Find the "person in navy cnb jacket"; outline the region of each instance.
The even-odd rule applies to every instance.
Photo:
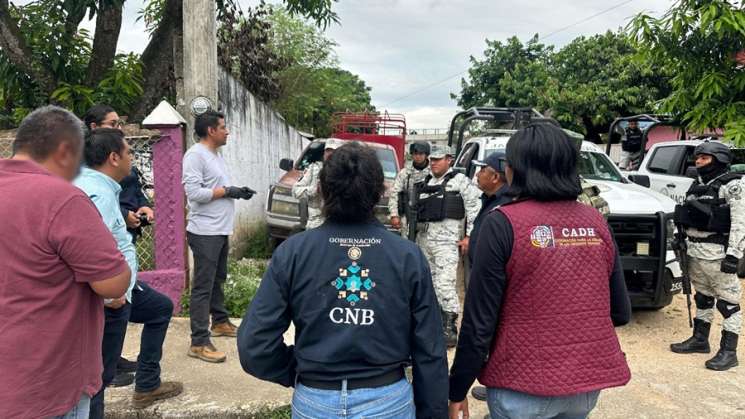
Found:
[[[601,389],[625,385],[630,379],[630,372],[614,329],[630,320],[630,304],[616,247],[607,223],[598,211],[576,201],[581,189],[576,167],[578,150],[560,128],[544,123],[535,123],[513,134],[506,147],[506,174],[515,200],[492,211],[483,222],[466,295],[464,316],[454,363],[450,375],[450,419],[456,419],[461,412],[468,416],[466,393],[476,377],[487,387],[487,399],[492,417],[509,418],[585,418],[594,407]]]
[[[356,143],[349,143],[337,149],[319,173],[325,221],[321,226],[290,237],[275,251],[267,271],[238,331],[238,352],[243,369],[255,377],[295,388],[292,403],[293,418],[345,418],[350,419],[379,417],[403,419],[424,418],[447,419],[447,363],[441,318],[429,268],[422,252],[415,244],[389,231],[375,219],[373,211],[384,190],[383,171],[373,149]],[[287,346],[282,338],[291,321],[295,329],[295,346]],[[413,368],[412,384],[405,378],[404,369],[410,363]]]

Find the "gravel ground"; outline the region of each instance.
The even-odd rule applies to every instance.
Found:
[[[659,311],[635,311],[632,323],[617,330],[632,371],[632,380],[627,386],[604,391],[591,418],[745,418],[745,364],[726,372],[716,372],[705,369],[704,362],[711,354],[680,355],[669,352],[668,343],[683,340],[689,336],[683,296],[679,295],[674,300],[673,304]],[[209,364],[186,357],[189,338],[188,319],[174,319],[167,336],[163,366],[163,378],[184,381],[185,390],[183,395],[139,412],[132,410],[129,404],[132,387],[109,390],[107,416],[113,418],[181,417],[244,418],[256,417],[257,409],[268,404],[275,406],[289,403],[292,392],[279,386],[258,381],[243,373],[238,362],[234,339],[216,337],[215,342],[218,348],[228,353],[228,361],[223,364]],[[131,325],[123,353],[131,357],[137,355],[140,329],[138,325]],[[487,413],[485,402],[470,400],[472,417],[480,419]],[[713,348],[718,348],[720,322],[718,320],[712,329],[711,343]],[[745,344],[740,341],[740,351],[745,355]],[[291,340],[293,334],[289,331],[285,338]],[[448,355],[452,361],[452,349]]]

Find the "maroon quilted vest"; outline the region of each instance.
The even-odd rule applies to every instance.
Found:
[[[613,242],[606,222],[597,210],[574,201],[544,202],[524,201],[500,207],[512,225],[515,240],[507,267],[507,283],[499,320],[489,359],[479,378],[480,382],[489,387],[504,388],[540,396],[561,396],[577,394],[626,384],[630,379],[630,373],[611,321],[609,281],[615,258]]]

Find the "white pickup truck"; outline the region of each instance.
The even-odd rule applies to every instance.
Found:
[[[696,176],[694,153],[695,147],[702,143],[705,139],[692,139],[694,140],[673,141],[661,142],[653,145],[646,154],[637,172],[629,172],[628,174],[631,179],[671,198],[678,203],[683,201],[689,188]],[[745,148],[731,148],[733,155],[732,171],[745,172]]]
[[[581,144],[580,162],[578,166],[580,174],[587,181],[598,186],[601,195],[608,203],[610,209],[609,222],[621,255],[621,260],[632,303],[635,308],[662,308],[670,303],[674,294],[681,291],[681,270],[670,247],[673,230],[672,216],[675,204],[670,198],[629,181],[612,161],[595,145],[586,141]],[[482,160],[497,149],[505,149],[510,135],[516,131],[506,130],[490,130],[491,135],[471,138],[466,141],[455,162],[455,168],[473,178],[477,169],[471,161]]]

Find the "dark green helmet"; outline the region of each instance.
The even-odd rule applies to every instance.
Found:
[[[696,147],[694,152],[694,156],[697,156],[701,154],[705,154],[713,156],[716,160],[723,164],[728,165],[731,163],[732,158],[732,154],[729,147],[722,143],[718,142],[714,142],[707,140]]]
[[[409,154],[422,153],[429,156],[430,154],[430,144],[424,141],[416,141],[411,144],[410,145],[409,150]]]

